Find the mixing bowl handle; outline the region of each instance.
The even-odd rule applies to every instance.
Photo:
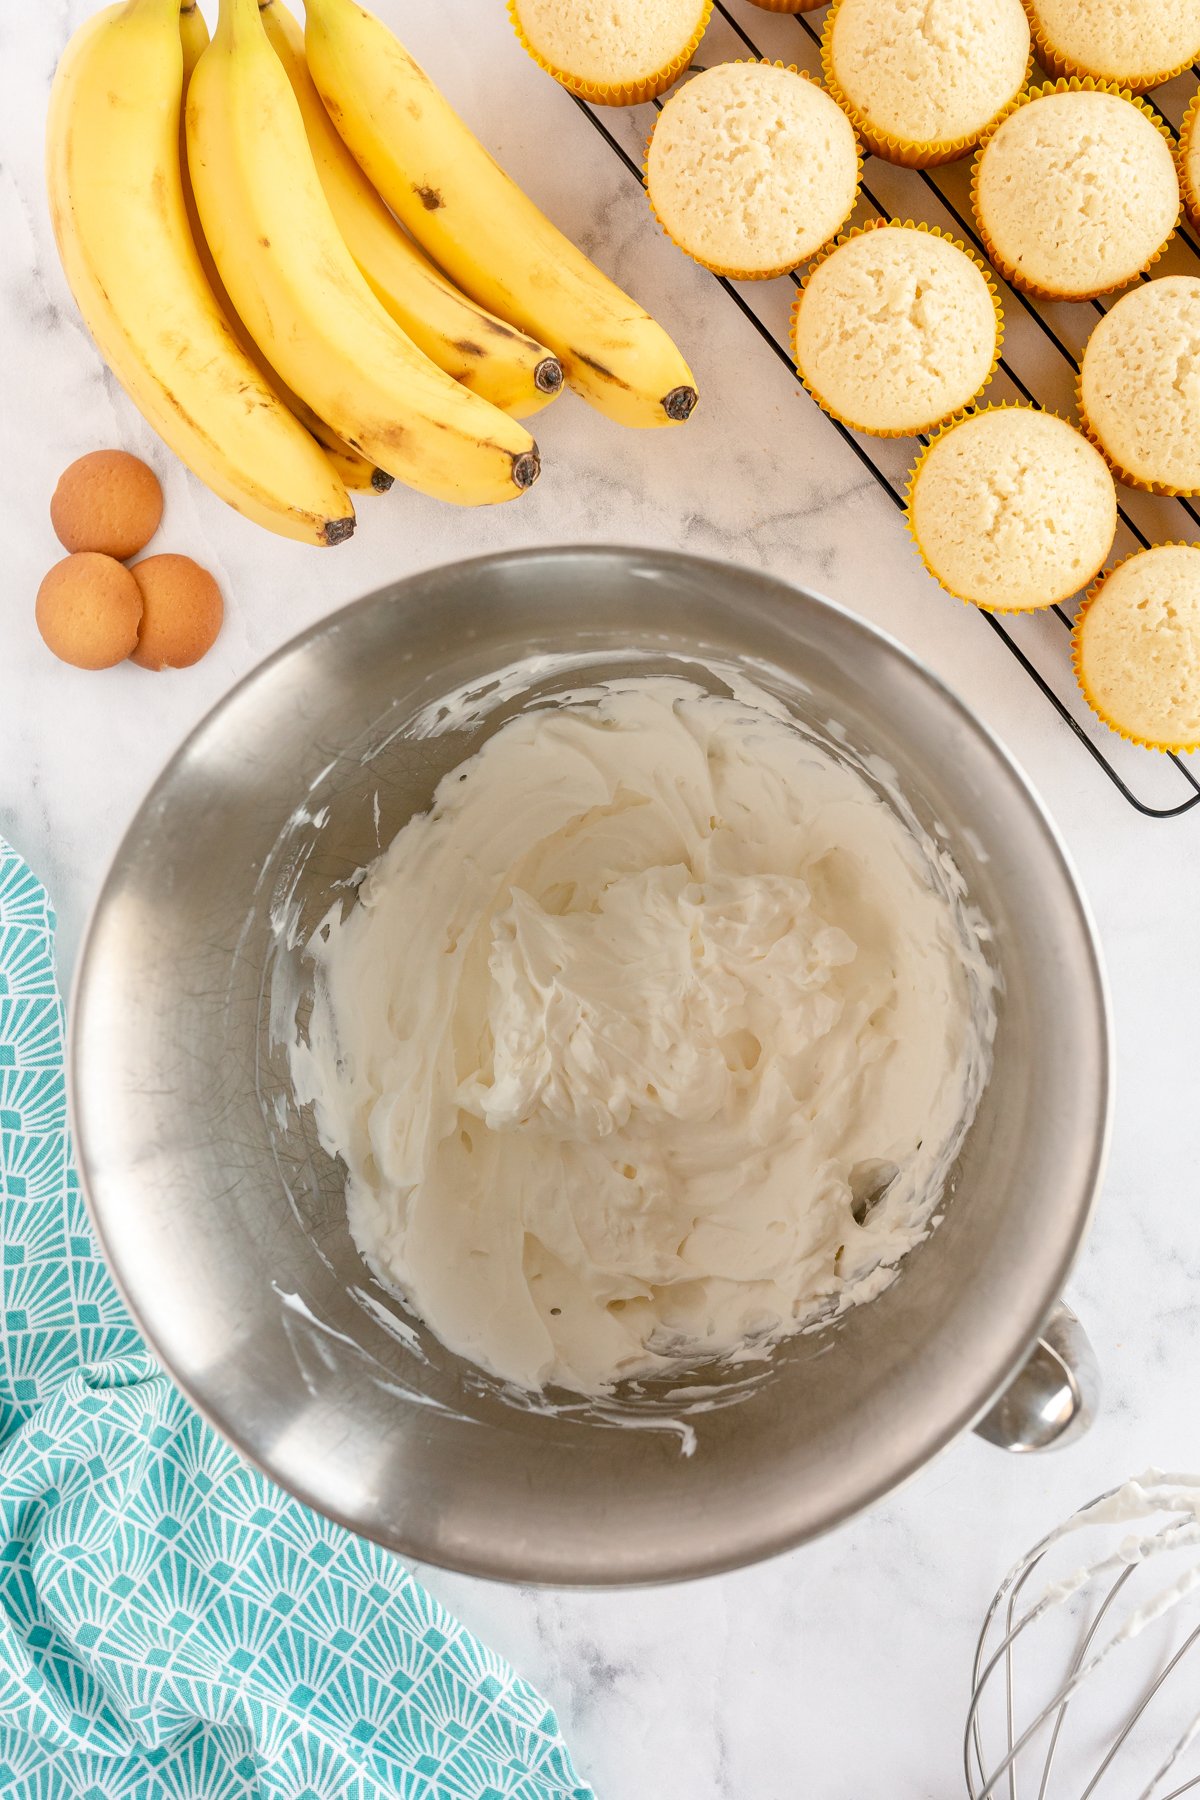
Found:
[[[1075,1314],[1062,1302],[1055,1309],[1018,1374],[991,1409],[974,1427],[978,1435],[1006,1450],[1018,1453],[1062,1447],[1078,1438],[1089,1428],[1098,1410],[1101,1387],[1099,1369],[1091,1343]]]

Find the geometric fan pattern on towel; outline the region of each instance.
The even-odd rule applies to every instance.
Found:
[[[42,886],[0,838],[0,1744],[2,1800],[496,1800],[589,1800],[545,1700],[445,1612],[393,1556],[312,1513],[246,1464],[198,1415],[147,1353],[97,1252],[67,1141],[62,1009],[53,962],[54,915]]]

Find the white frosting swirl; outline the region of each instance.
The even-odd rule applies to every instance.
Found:
[[[991,1031],[991,978],[952,866],[918,840],[861,776],[764,708],[661,678],[639,678],[580,692],[510,720],[439,786],[431,811],[411,820],[367,874],[349,914],[332,913],[309,946],[318,974],[309,1040],[292,1051],[298,1094],[315,1101],[323,1142],[347,1163],[350,1228],[363,1253],[451,1349],[524,1388],[603,1393],[621,1378],[744,1353],[797,1329],[819,1311],[873,1295],[928,1227],[985,1078]]]

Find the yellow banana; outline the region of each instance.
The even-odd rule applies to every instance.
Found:
[[[181,111],[180,158],[186,212],[205,276],[237,341],[287,407],[320,446],[349,491],[387,492],[393,484],[393,477],[374,466],[336,434],[300,398],[289,390],[265,359],[235,312],[213,261],[199,220],[187,163],[185,118]],[[195,0],[185,1],[179,19],[183,54],[183,97],[185,106],[191,75],[211,40],[207,27]]]
[[[323,453],[287,410],[237,344],[205,279],[186,217],[179,159],[179,122],[182,81],[179,0],[126,0],[86,21],[67,45],[54,79],[47,130],[47,181],[52,221],[66,277],[97,347],[146,418],[175,453],[213,490],[245,515],[283,535],[317,544],[338,543],[354,530],[354,514],[347,492]]]
[[[322,420],[272,372],[272,381],[288,408],[315,440],[349,491],[358,492],[386,493],[394,486],[394,477],[354,449]]]
[[[602,412],[630,426],[666,425],[687,419],[698,397],[691,372],[668,335],[558,231],[495,163],[410,55],[381,22],[351,0],[306,0],[306,52],[312,78],[340,135],[384,200],[436,263],[471,297],[549,345],[558,355],[570,384]]]
[[[333,126],[312,81],[305,58],[303,30],[279,0],[259,0],[266,32],[284,67],[298,101],[322,187],[347,246],[378,299],[415,344],[448,374],[514,416],[526,417],[540,409],[562,389],[563,375],[560,363],[542,344],[474,303],[451,284],[405,234],[364,175]]]
[[[521,425],[450,378],[412,344],[373,295],[341,237],[319,181],[294,93],[261,23],[257,0],[222,0],[216,32],[192,76],[187,107],[188,164],[205,237],[237,313],[281,378],[350,444],[398,479],[427,494],[469,505],[515,497],[532,483],[540,468],[536,444]]]

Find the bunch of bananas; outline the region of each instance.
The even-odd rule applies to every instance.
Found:
[[[539,448],[521,423],[568,382],[604,414],[637,427],[685,420],[697,399],[690,371],[669,336],[565,238],[503,173],[388,29],[350,0],[307,0],[305,31],[277,0],[223,0],[212,41],[194,1],[121,0],[84,25],[69,43],[54,80],[48,128],[48,186],[54,228],[66,276],[98,348],[150,423],[189,467],[234,508],[282,535],[317,544],[340,543],[355,529],[349,489],[386,489],[395,478],[424,493],[469,506],[516,497],[540,472]]]

